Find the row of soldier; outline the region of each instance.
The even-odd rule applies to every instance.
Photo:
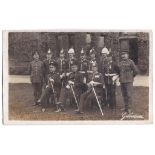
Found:
[[[124,52],[121,53],[121,60],[119,64],[116,64],[113,60],[113,58],[106,47],[104,47],[101,52],[102,56],[98,59],[96,57],[95,49],[91,48],[89,55],[89,59],[86,55],[83,49],[81,51],[80,60],[75,58],[75,53],[73,48],[69,49],[68,54],[70,58],[66,59],[63,49],[60,51],[60,55],[58,59],[53,58],[50,48],[47,53],[47,58],[43,61],[39,61],[39,53],[35,52],[33,55],[34,60],[30,64],[30,77],[32,84],[34,92],[34,105],[41,105],[43,113],[49,107],[50,99],[57,109],[56,112],[60,112],[66,110],[66,105],[69,101],[71,107],[75,105],[77,106],[76,113],[80,114],[83,113],[88,105],[94,106],[92,105],[97,103],[102,115],[103,115],[102,108],[103,105],[106,105],[112,109],[116,109],[116,81],[119,79],[121,86],[122,93],[124,100],[124,106],[125,104],[124,112],[127,114],[131,112],[133,84],[133,80],[137,73],[137,69],[133,61],[128,58],[128,53]],[[43,92],[42,87],[44,87]]]

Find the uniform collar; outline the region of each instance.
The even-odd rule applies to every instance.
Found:
[[[57,72],[50,72],[50,74],[55,74]]]
[[[40,60],[38,59],[34,59],[34,62],[38,62]]]

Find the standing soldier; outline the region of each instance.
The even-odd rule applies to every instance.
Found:
[[[83,49],[82,48],[81,52],[79,66],[80,73],[83,75],[83,82],[84,84],[82,88],[83,89],[83,93],[87,88],[86,85],[88,81],[88,71],[87,73],[89,66],[89,61],[87,59]]]
[[[59,111],[63,110],[61,108],[64,104],[65,106],[66,100],[69,96],[70,97],[70,101],[72,101],[73,103],[73,101],[77,104],[78,104],[77,101],[78,103],[81,93],[81,87],[83,83],[83,78],[81,74],[78,70],[78,65],[76,61],[71,65],[71,69],[72,71],[68,76],[68,82],[66,86],[67,87],[62,87],[61,89],[60,96],[58,104],[59,108],[60,107]]]
[[[43,62],[44,68],[44,73],[45,85],[47,85],[48,81],[47,77],[49,73],[49,65],[51,62],[55,62],[55,58],[54,60],[51,50],[50,49],[47,51],[46,58]]]
[[[130,59],[129,58],[128,53],[126,52],[122,52],[121,55],[121,60],[119,66],[119,80],[121,85],[121,89],[124,100],[125,108],[125,110],[124,114],[131,114],[133,109],[132,110],[132,106],[133,100],[132,102],[133,96],[132,97],[133,91],[133,85],[134,77],[137,75],[138,71],[136,66],[132,60]]]
[[[90,57],[89,66],[89,70],[92,70],[92,66],[93,64],[97,64],[97,61],[94,48],[93,47],[90,51]]]
[[[107,50],[106,46],[102,49],[101,54],[101,56],[99,64],[99,72],[101,72],[104,78],[104,80],[106,79],[105,76],[105,69],[107,65],[108,62],[107,57],[109,53],[108,48]],[[103,96],[105,96],[105,99],[107,105],[108,103],[108,99],[107,88],[105,84],[105,88],[103,92]],[[106,81],[103,82],[107,83],[106,82]]]
[[[65,58],[64,52],[63,48],[60,52],[60,56],[57,61],[58,66],[58,70],[60,74],[62,86],[66,86],[65,85],[67,78],[66,74],[67,72],[67,60]]]
[[[66,61],[64,51],[63,48],[60,52],[59,58],[57,59],[58,69],[60,74],[65,73],[67,70],[67,59]]]
[[[116,75],[117,71],[117,67],[115,63],[114,63],[111,55],[108,55],[107,59],[107,63],[105,63],[103,71],[104,73],[104,77],[105,85],[107,92],[107,101],[108,107],[109,105],[111,109],[117,108],[116,107],[116,93],[115,95],[116,89],[116,81],[118,77],[117,73]]]
[[[68,60],[68,65],[67,69],[68,67],[68,72],[71,72],[71,66],[74,62],[75,60],[76,62],[75,53],[75,52],[73,48],[70,48],[68,52],[69,57]]]
[[[49,102],[48,102],[50,97],[53,97],[55,105],[57,102],[57,100],[59,97],[61,86],[60,76],[58,72],[56,70],[57,64],[55,62],[51,62],[49,65],[49,73],[47,78],[48,80],[48,82],[44,91],[41,97],[38,101],[38,103],[41,103],[42,108],[42,112],[46,112],[45,111],[49,104]]]
[[[100,66],[99,70],[103,75],[104,77],[104,73],[103,70],[104,72],[104,67],[107,62],[107,57],[109,53],[108,49],[105,47],[104,47],[101,52],[100,62],[98,63],[100,63],[99,68]]]
[[[92,89],[93,86],[97,95],[103,94],[102,93],[102,92],[104,85],[104,80],[102,74],[98,72],[98,68],[96,63],[95,62],[92,66],[92,73],[89,74],[89,77],[88,90],[82,94],[80,98],[79,109],[75,111],[80,114],[81,113],[83,113],[83,108],[84,110],[85,106],[91,103],[92,103],[93,99],[95,99],[95,95]]]
[[[33,52],[33,59],[34,59],[30,64],[30,79],[33,87],[34,97],[34,106],[39,104],[37,102],[37,101],[40,97],[42,93],[43,77],[43,72],[44,74],[43,67],[43,62],[39,60],[39,55],[36,51],[34,54]]]

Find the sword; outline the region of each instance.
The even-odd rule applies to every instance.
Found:
[[[75,93],[72,85],[70,85],[70,87],[72,91],[76,104],[78,109],[79,109],[79,107],[76,96],[75,97]]]
[[[100,111],[102,116],[104,116],[101,106],[98,99],[97,95],[95,91],[94,86],[92,86],[92,89],[96,98]]]

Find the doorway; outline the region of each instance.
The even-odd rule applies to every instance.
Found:
[[[137,38],[133,38],[135,39],[130,39],[129,42],[129,58],[133,60],[137,66],[138,62],[138,49]]]

